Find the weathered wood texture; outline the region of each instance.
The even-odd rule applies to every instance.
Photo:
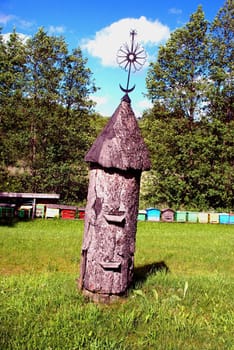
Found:
[[[88,199],[86,210],[85,223],[85,232],[82,250],[83,259],[85,260],[82,272],[83,288],[96,293],[109,294],[124,294],[132,281],[133,271],[133,262],[135,246],[136,221],[138,210],[138,200],[140,181],[140,173],[136,178],[135,174],[119,173],[115,171],[111,170],[93,167],[90,172],[90,181]]]
[[[109,122],[96,140],[87,154],[85,158],[86,161],[96,163],[106,168],[112,168],[112,167],[123,170],[133,169],[140,170],[150,170],[151,165],[147,148],[142,137],[133,111],[132,110],[129,97],[126,95],[122,100]]]
[[[150,168],[148,152],[141,136],[134,114],[131,109],[130,101],[125,97],[109,122],[86,155],[86,161],[90,162],[90,174],[87,204],[85,214],[85,228],[82,248],[80,286],[84,293],[96,301],[105,300],[114,296],[125,295],[133,279],[135,242],[138,208],[141,171]]]

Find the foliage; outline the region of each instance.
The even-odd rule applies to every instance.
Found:
[[[80,256],[83,226],[83,221],[39,220],[31,222],[21,222],[13,226],[2,226],[0,237],[0,269],[1,273],[0,284],[0,349],[75,349],[117,350],[179,349],[184,350],[207,349],[233,349],[234,306],[233,301],[233,227],[229,225],[162,223],[139,222],[138,227],[135,260],[135,283],[127,298],[110,305],[99,305],[88,302],[77,289],[76,281]],[[159,270],[160,266],[167,266],[170,271]]]
[[[161,46],[158,53],[158,57],[156,63],[151,63],[147,78],[148,97],[153,101],[159,101],[163,104],[171,111],[182,110],[184,114],[193,121],[201,109],[201,106],[205,99],[204,93],[207,83],[207,54],[208,56],[206,35],[207,29],[207,22],[201,7],[199,6],[197,11],[191,15],[190,20],[185,26],[174,31],[171,35],[165,46]]]
[[[231,58],[233,54],[233,32],[230,25],[233,21],[233,5],[232,1],[227,1],[218,13],[211,25],[207,22],[200,5],[195,13],[191,15],[190,20],[184,27],[175,30],[165,45],[160,47],[157,60],[151,63],[147,77],[148,95],[154,103],[153,108],[145,112],[140,123],[144,137],[150,151],[152,162],[152,169],[150,173],[143,176],[141,196],[141,203],[145,206],[169,206],[175,209],[181,208],[205,210],[212,208],[222,210],[233,210],[234,204],[233,168],[234,164],[234,129],[232,83],[233,60]]]
[[[140,204],[142,208],[150,206],[196,209],[234,210],[234,125],[233,102],[233,1],[226,0],[223,7],[218,12],[212,23],[207,22],[201,6],[191,15],[188,23],[174,31],[166,43],[159,48],[157,60],[150,63],[146,81],[149,97],[153,103],[153,108],[145,112],[139,123],[146,142],[149,148],[152,162],[152,170],[142,176]],[[0,191],[31,192],[59,192],[62,201],[67,203],[84,202],[86,198],[88,181],[88,167],[84,160],[84,155],[108,120],[93,111],[93,103],[89,96],[97,89],[92,78],[92,73],[87,66],[87,59],[83,57],[81,50],[77,48],[69,52],[63,37],[50,36],[41,27],[36,34],[26,42],[22,42],[14,30],[8,42],[4,42],[0,34]]]
[[[234,189],[233,167],[234,137],[234,121],[227,124],[218,121],[211,123],[207,121],[201,121],[194,124],[192,129],[189,121],[185,118],[179,120],[173,117],[162,119],[162,113],[158,119],[154,111],[154,114],[147,114],[141,121],[141,129],[151,155],[152,166],[152,170],[148,173],[143,174],[142,180],[140,204],[143,208],[149,206],[171,207],[175,209],[181,208],[205,210],[210,209],[224,209],[229,210],[234,207],[233,197]]]
[[[0,117],[1,121],[0,128],[2,164],[2,171],[7,172],[7,176],[1,184],[1,190],[5,191],[38,192],[59,192],[64,201],[82,200],[85,196],[87,185],[87,167],[83,160],[84,155],[94,138],[90,122],[92,115],[92,103],[88,96],[97,89],[91,79],[91,71],[86,66],[87,60],[83,58],[81,50],[78,48],[69,53],[64,38],[49,36],[41,27],[36,34],[24,44],[14,31],[7,42],[0,41],[4,51],[1,57],[1,89],[0,94],[1,104]]]
[[[225,123],[234,120],[233,103],[233,72],[234,68],[233,57],[233,47],[234,37],[233,33],[234,19],[233,15],[234,13],[234,8],[232,0],[226,0],[224,7],[220,9],[212,24],[210,36],[210,48],[209,53],[210,57],[209,66],[210,78],[214,83],[209,95],[211,102],[210,107],[212,118],[217,118]]]

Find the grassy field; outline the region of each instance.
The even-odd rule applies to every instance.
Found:
[[[110,305],[96,305],[85,299],[77,289],[76,280],[79,274],[80,254],[84,221],[46,220],[39,219],[32,222],[20,222],[11,226],[0,226],[0,350],[39,349],[73,350],[77,349],[98,350],[201,350],[211,349],[215,350],[234,349],[234,226],[228,225],[161,223],[139,222],[138,227],[135,260],[135,283],[127,298]]]

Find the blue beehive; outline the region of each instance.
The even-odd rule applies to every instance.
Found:
[[[229,216],[229,222],[230,224],[234,224],[234,215],[232,212]]]
[[[219,216],[219,223],[222,224],[229,224],[229,214],[227,213],[220,213]]]
[[[222,224],[234,224],[234,214],[222,213],[220,213],[219,216],[219,223]]]
[[[160,209],[154,208],[150,208],[146,209],[147,216],[147,220],[150,221],[160,221],[160,216],[161,212]]]

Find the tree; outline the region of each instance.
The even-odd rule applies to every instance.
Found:
[[[1,43],[4,48],[1,63],[6,68],[1,70],[0,85],[3,90],[0,98],[5,98],[4,123],[1,123],[0,135],[3,135],[3,141],[1,145],[1,150],[7,147],[8,151],[4,152],[5,158],[4,169],[8,171],[8,185],[5,180],[3,190],[31,191],[36,192],[57,192],[61,194],[61,198],[66,201],[75,201],[84,199],[86,195],[87,179],[87,165],[82,160],[92,141],[92,131],[90,125],[90,121],[92,113],[92,103],[89,96],[96,88],[92,79],[92,73],[86,66],[87,60],[83,58],[81,50],[77,47],[70,55],[63,37],[49,36],[41,27],[38,32],[24,44],[21,42],[23,50],[19,56],[18,67],[8,64],[10,53],[15,60],[17,56],[12,50],[17,47],[11,43]],[[18,153],[14,152],[14,144],[13,139],[9,137],[12,133],[17,141]],[[19,39],[16,33],[13,32],[15,41]],[[16,51],[20,54],[20,44]],[[16,84],[23,82],[18,89]],[[7,130],[6,137],[2,131]],[[13,170],[10,175],[10,165]],[[19,71],[21,75],[18,79]]]
[[[54,135],[55,131],[53,128],[56,124],[54,119],[56,118],[57,103],[59,100],[59,84],[62,74],[62,63],[63,57],[67,52],[66,44],[62,38],[52,37],[47,35],[43,28],[40,28],[38,32],[28,41],[27,46],[28,55],[27,56],[27,85],[25,94],[27,98],[26,107],[27,118],[30,123],[28,133],[30,136],[29,142],[30,150],[28,160],[30,167],[33,181],[31,190],[36,191],[37,185],[37,174],[45,160],[42,152],[44,151],[46,146],[50,143],[48,137]]]
[[[88,110],[94,105],[91,101],[86,98],[97,90],[91,78],[91,72],[89,68],[86,68],[87,60],[83,58],[82,52],[80,48],[78,48],[73,50],[71,54],[66,55],[63,64],[63,78],[61,79],[60,90],[60,103],[65,107],[68,112],[72,110],[81,111]]]
[[[4,191],[7,187],[11,190],[16,190],[18,185],[18,180],[12,185],[13,174],[15,179],[23,165],[20,161],[22,153],[25,147],[25,122],[22,108],[23,94],[25,83],[25,71],[26,53],[24,44],[15,31],[14,30],[6,43],[1,35],[0,43],[1,47],[0,60],[0,143],[1,165],[1,175],[2,173],[1,185]],[[15,117],[17,114],[17,120]]]
[[[146,81],[148,92],[148,97],[154,102],[159,102],[164,105],[171,111],[182,111],[184,115],[192,121],[200,114],[206,100],[206,96],[204,93],[207,89],[207,33],[208,24],[204,16],[201,6],[199,6],[196,12],[190,16],[190,20],[185,26],[176,30],[171,36],[165,45],[159,48],[158,57],[156,62],[151,64],[148,72]]]
[[[213,118],[219,118],[224,122],[228,122],[234,119],[233,106],[234,99],[233,98],[233,73],[234,69],[233,56],[233,51],[234,33],[233,35],[234,21],[233,17],[234,11],[234,5],[232,0],[226,0],[225,4],[220,10],[212,23],[210,37],[210,49],[209,71],[210,79],[213,83],[211,87],[210,96],[210,113]]]
[[[204,119],[195,123],[191,129],[190,122],[187,118],[178,119],[178,115],[169,114],[164,112],[162,108],[155,109],[152,111],[148,111],[140,121],[141,130],[151,155],[152,170],[143,174],[140,200],[143,207],[155,206],[158,207],[171,207],[175,209],[183,208],[201,210],[215,209],[222,210],[231,210],[234,205],[234,187],[233,156],[234,124],[232,122],[225,126],[221,121],[211,122],[208,120]]]
[[[205,210],[211,208],[223,210],[232,210],[234,203],[234,156],[233,98],[231,94],[233,63],[231,58],[233,50],[232,18],[233,6],[231,1],[226,1],[225,5],[218,13],[211,27],[212,32],[208,33],[208,24],[200,7],[190,18],[189,23],[174,32],[166,44],[160,48],[157,61],[150,66],[147,77],[148,95],[154,103],[153,108],[145,113],[141,121],[142,130],[151,153],[152,171],[143,178],[143,187],[140,199],[148,205],[170,206],[176,209],[180,208]]]
[[[84,155],[90,144],[90,110],[92,104],[88,97],[96,89],[91,78],[92,73],[86,66],[87,61],[83,57],[80,49],[73,50],[72,54],[68,53],[67,46],[63,38],[51,37],[46,34],[43,29],[41,29],[29,43],[29,51],[28,72],[30,91],[30,99],[33,103],[31,116],[32,152],[32,164],[34,184],[34,189],[42,191],[54,191],[60,193],[63,199],[75,201],[77,197],[84,196],[87,183],[87,169],[83,161]]]
[[[23,96],[23,91],[25,84],[25,70],[24,66],[26,57],[25,49],[24,45],[18,36],[14,30],[5,44],[2,38],[1,44],[1,48],[0,87],[0,128],[2,136],[2,140],[1,145],[3,149],[2,160],[7,161],[10,165],[12,160],[16,158],[22,150],[19,146],[19,141],[21,136],[19,132],[22,128],[24,123],[23,121],[23,117],[20,113],[19,104],[20,106]],[[14,115],[17,111],[18,115],[17,124],[14,119]]]

